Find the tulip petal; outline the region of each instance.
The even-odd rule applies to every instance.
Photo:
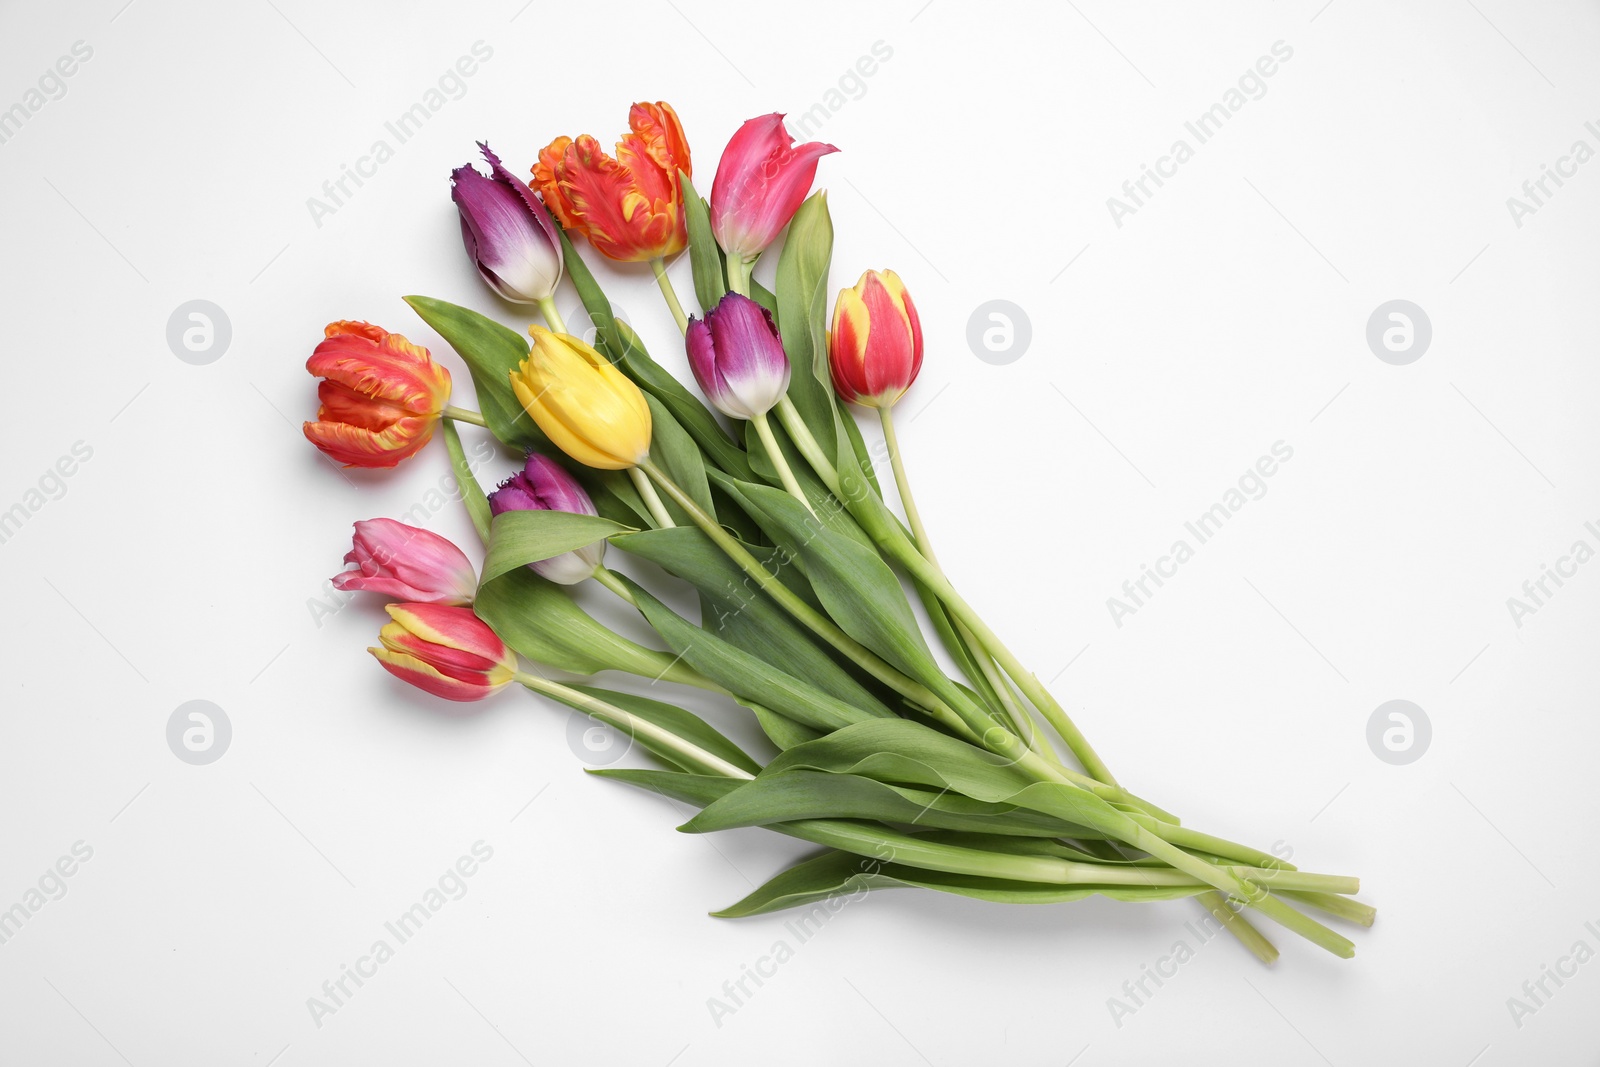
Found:
[[[388,604],[385,609],[392,619],[412,634],[430,643],[470,653],[487,661],[514,664],[514,656],[492,629],[467,608],[422,603]]]
[[[327,455],[349,467],[390,468],[419,451],[430,439],[436,418],[405,417],[378,432],[340,422],[319,421],[303,423],[303,432],[307,439]]]
[[[480,700],[497,693],[510,680],[492,685],[470,683],[446,676],[415,656],[381,647],[371,647],[367,650],[393,675],[434,696],[454,701],[465,702]]]

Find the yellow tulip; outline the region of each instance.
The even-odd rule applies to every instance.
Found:
[[[652,429],[651,411],[641,391],[604,356],[579,339],[535,325],[530,330],[534,343],[532,352],[509,377],[518,401],[548,438],[574,460],[592,468],[614,470],[633,468],[648,458]]]

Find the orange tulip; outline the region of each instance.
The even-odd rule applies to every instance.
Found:
[[[324,379],[317,388],[320,405],[317,421],[303,424],[304,436],[330,457],[352,467],[389,468],[415,453],[427,443],[451,392],[449,371],[433,362],[427,349],[366,322],[340,321],[327,325],[324,338],[306,364],[309,373]]]
[[[618,261],[640,262],[672,255],[686,247],[687,237],[678,172],[691,173],[690,152],[677,115],[667,103],[634,103],[629,114],[630,133],[617,142],[615,158],[607,156],[593,136],[559,137],[542,150],[533,171],[534,185],[548,207],[564,227],[584,234],[601,254]]]

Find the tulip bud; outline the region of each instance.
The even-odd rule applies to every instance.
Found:
[[[518,664],[515,654],[469,608],[429,604],[389,604],[386,609],[392,620],[379,631],[382,646],[367,649],[390,673],[436,696],[455,701],[474,701],[496,694],[514,679]]]
[[[472,563],[459,548],[443,536],[384,517],[356,522],[352,549],[343,559],[357,567],[334,576],[332,582],[336,589],[377,592],[415,602],[455,605],[471,604],[478,584]]]
[[[836,390],[844,401],[881,409],[895,404],[917,377],[923,359],[923,342],[919,318],[908,293],[894,271],[866,271],[854,287],[841,291],[836,302],[831,333],[828,339],[830,370]]]
[[[536,199],[528,186],[509,172],[485,143],[478,143],[492,174],[486,177],[469,165],[452,171],[452,198],[458,208],[464,244],[483,279],[506,300],[535,305],[550,298],[562,276],[563,260],[560,238],[544,206]]]
[[[724,295],[703,321],[691,317],[685,336],[690,367],[703,392],[718,410],[733,418],[748,420],[766,414],[784,395],[789,385],[791,369],[776,325],[769,311],[748,297],[731,292]]]
[[[390,468],[425,446],[452,391],[449,372],[433,362],[427,349],[365,322],[341,321],[327,325],[324,338],[306,364],[309,372],[320,379],[318,421],[303,424],[304,435],[324,453],[350,467]]]
[[[488,498],[491,512],[496,515],[509,511],[528,510],[547,510],[593,515],[597,512],[589,496],[578,482],[554,460],[536,453],[529,453],[524,470],[505,480]],[[603,561],[607,541],[601,540],[591,545],[529,564],[530,568],[544,578],[562,585],[576,585],[592,577]]]
[[[652,431],[651,410],[639,388],[596,350],[579,339],[535,325],[530,330],[534,341],[533,350],[509,376],[518,401],[548,438],[571,458],[591,468],[614,470],[632,468],[648,458]]]
[[[820,156],[839,151],[833,145],[818,143],[795,145],[783,126],[783,115],[775,113],[746,121],[734,134],[720,160],[711,195],[711,229],[726,254],[750,259],[767,249],[794,214],[811,188]]]

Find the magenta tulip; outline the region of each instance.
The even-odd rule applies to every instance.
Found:
[[[721,158],[711,194],[711,226],[718,243],[730,257],[753,258],[769,246],[801,205],[810,189],[820,157],[838,151],[834,146],[817,142],[795,145],[783,125],[783,114],[774,113],[746,121],[732,137]]]
[[[443,536],[384,517],[355,522],[352,549],[343,559],[356,566],[333,577],[332,584],[339,590],[371,591],[416,602],[454,605],[471,604],[478,584],[472,563],[460,549]]]
[[[488,498],[492,514],[498,515],[508,511],[547,510],[592,515],[598,514],[591,499],[579,483],[555,461],[538,453],[529,453],[523,470],[504,481]],[[606,543],[602,540],[591,545],[529,564],[530,568],[548,580],[565,585],[575,585],[590,578],[603,561]]]
[[[752,299],[730,291],[703,319],[691,318],[685,335],[689,365],[704,394],[718,410],[733,418],[748,420],[765,415],[784,396],[790,381],[790,365],[771,314]]]

